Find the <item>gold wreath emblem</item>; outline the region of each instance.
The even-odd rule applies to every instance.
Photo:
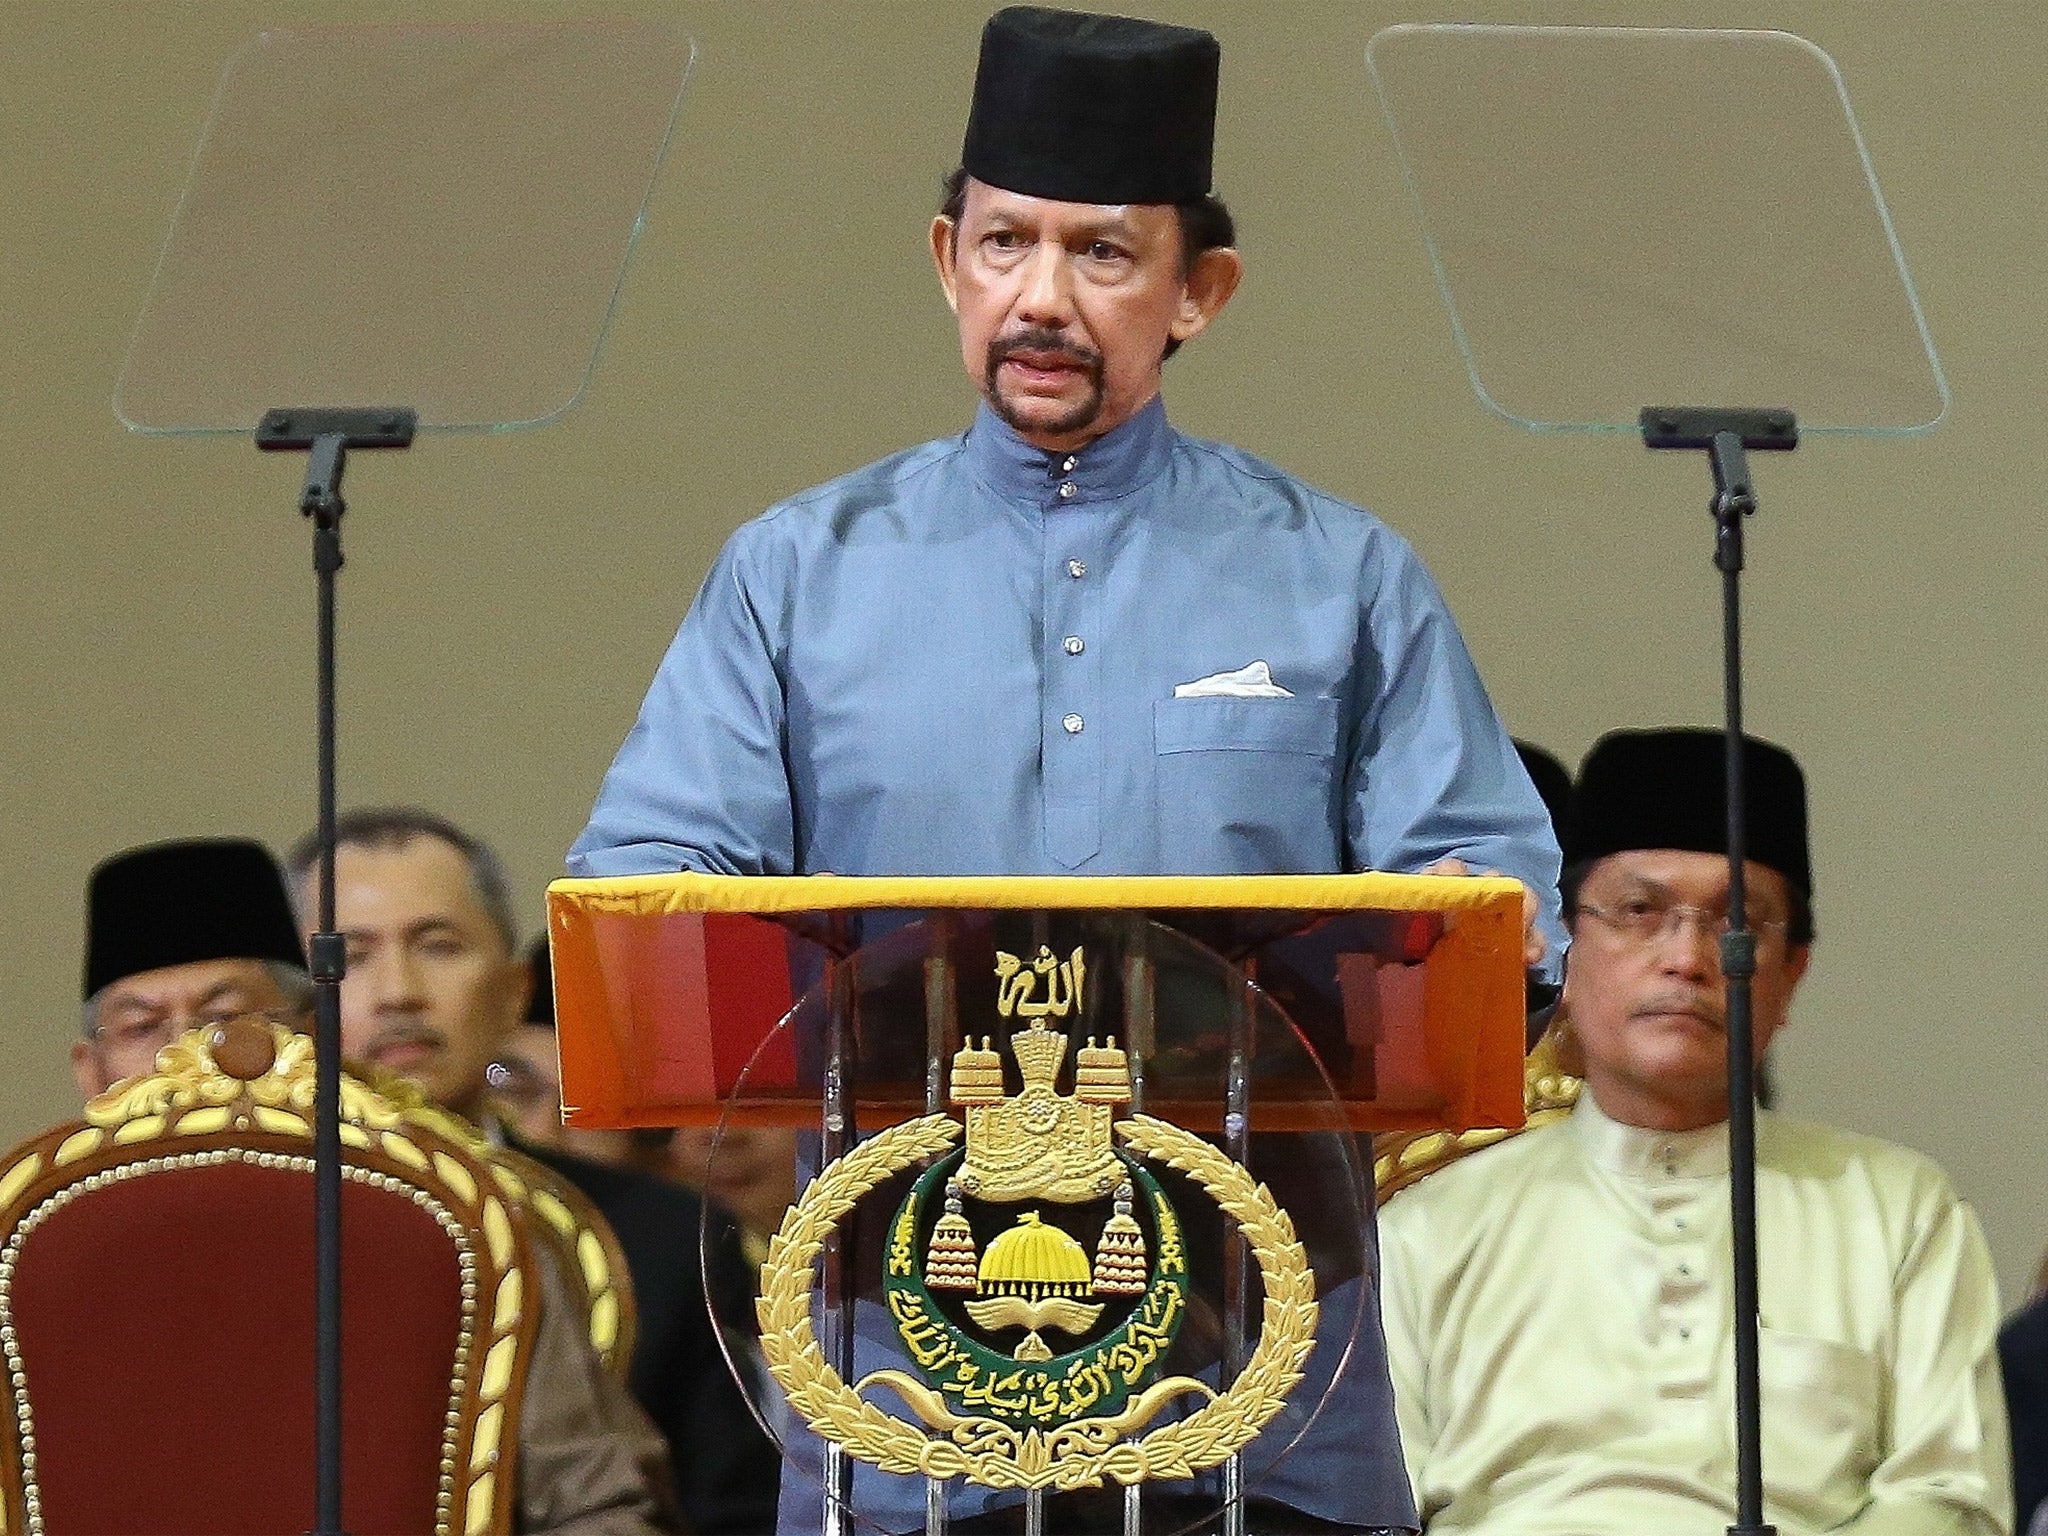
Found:
[[[1058,1490],[1188,1477],[1221,1463],[1252,1440],[1283,1408],[1311,1349],[1318,1310],[1312,1274],[1290,1218],[1246,1170],[1191,1133],[1147,1115],[1117,1121],[1116,1133],[1135,1153],[1164,1163],[1194,1178],[1239,1227],[1259,1266],[1265,1293],[1264,1321],[1256,1348],[1235,1381],[1192,1413],[1134,1440],[1126,1437],[1176,1395],[1207,1388],[1185,1377],[1156,1382],[1113,1417],[1084,1418],[1048,1429],[1019,1429],[991,1418],[955,1415],[936,1392],[902,1371],[875,1371],[859,1384],[891,1387],[936,1431],[933,1435],[867,1401],[825,1360],[810,1320],[816,1258],[825,1241],[865,1195],[893,1173],[948,1151],[962,1134],[958,1121],[932,1114],[887,1129],[828,1166],[788,1211],[762,1266],[758,1311],[765,1362],[793,1406],[816,1433],[890,1473],[966,1480],[993,1488]]]

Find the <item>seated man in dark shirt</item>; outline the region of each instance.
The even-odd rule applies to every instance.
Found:
[[[2010,1419],[2017,1514],[2014,1528],[2018,1536],[2040,1536],[2048,1531],[2048,1290],[2043,1290],[2023,1309],[2006,1322],[1999,1335],[1998,1346]]]
[[[413,1080],[427,1097],[503,1139],[487,1098],[487,1070],[503,1040],[523,1019],[531,978],[518,946],[508,882],[494,853],[443,819],[415,808],[351,811],[337,821],[336,926],[347,942],[347,973],[342,986],[344,1052]],[[628,1381],[669,1444],[678,1498],[690,1529],[708,1535],[772,1530],[780,1459],[735,1385],[706,1307],[698,1255],[702,1205],[691,1193],[652,1176],[541,1147],[521,1148],[576,1183],[617,1231],[638,1301],[638,1329]],[[714,1256],[713,1284],[724,1317],[752,1290],[735,1243]],[[310,836],[295,848],[287,864],[303,916],[319,853]]]

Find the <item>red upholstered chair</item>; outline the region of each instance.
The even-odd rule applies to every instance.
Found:
[[[165,1050],[153,1075],[128,1082],[88,1107],[86,1119],[31,1140],[0,1163],[0,1337],[9,1389],[0,1508],[11,1533],[301,1533],[313,1525],[314,1324],[311,1041],[252,1019],[191,1033]],[[516,1483],[516,1428],[539,1285],[517,1216],[489,1168],[469,1147],[350,1080],[343,1084],[344,1527],[359,1536],[390,1532],[460,1533],[509,1530]]]

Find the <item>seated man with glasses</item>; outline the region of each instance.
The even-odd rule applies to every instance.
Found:
[[[312,1027],[312,993],[297,926],[280,869],[262,845],[244,839],[200,839],[147,845],[109,857],[92,872],[87,890],[84,1037],[71,1048],[74,1076],[84,1099],[152,1070],[161,1048],[191,1029],[254,1013],[303,1032]],[[541,1278],[535,1341],[520,1391],[517,1528],[526,1533],[574,1532],[576,1536],[653,1536],[676,1529],[661,1438],[592,1350],[567,1287],[544,1243],[534,1243]],[[378,1255],[349,1248],[343,1264],[376,1264]],[[192,1456],[220,1454],[221,1447],[192,1447]],[[309,1274],[307,1325],[313,1320]]]
[[[109,857],[92,872],[88,888],[82,1039],[71,1044],[71,1066],[81,1097],[89,1099],[122,1080],[153,1070],[158,1050],[189,1029],[256,1012],[298,1030],[309,1027],[313,987],[277,866],[262,845],[242,839],[201,839],[152,844]]]
[[[1453,1163],[1392,1198],[1381,1219],[1384,1323],[1404,1451],[1423,1526],[1431,1533],[1718,1534],[1736,1518],[1726,1008],[1717,939],[1728,929],[1724,745],[1718,731],[1666,730],[1609,734],[1585,760],[1571,800],[1562,891],[1573,943],[1560,1013],[1586,1087],[1571,1115]],[[1762,1112],[1757,1119],[1764,1517],[1783,1532],[2002,1534],[2010,1529],[2011,1481],[1994,1338],[1999,1302],[1979,1223],[1931,1161],[1888,1143]],[[1758,1057],[1783,1027],[1814,938],[1803,774],[1782,748],[1746,742],[1748,918],[1758,941],[1752,1016]]]

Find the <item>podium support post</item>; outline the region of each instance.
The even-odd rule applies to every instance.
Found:
[[[1746,461],[1747,449],[1787,451],[1797,446],[1797,426],[1792,412],[1649,407],[1640,414],[1641,432],[1648,448],[1706,450],[1716,485],[1710,508],[1715,521],[1714,563],[1722,578],[1727,841],[1729,870],[1728,931],[1720,940],[1720,959],[1726,984],[1737,1471],[1737,1522],[1728,1528],[1730,1536],[1775,1536],[1775,1527],[1763,1521],[1760,1427],[1758,1251],[1755,1206],[1756,1139],[1752,996],[1757,944],[1746,915],[1746,793],[1743,733],[1740,579],[1745,564],[1744,521],[1758,504]]]
[[[824,986],[827,1000],[826,1057],[823,1086],[821,1166],[829,1166],[852,1150],[859,1138],[855,1118],[855,966],[843,921],[835,927],[835,953],[827,962]],[[856,1297],[854,1234],[850,1226],[838,1229],[824,1242],[822,1282],[828,1358],[842,1379],[851,1379],[853,1371]],[[823,1536],[852,1536],[853,1463],[842,1444],[827,1442],[824,1458]]]

